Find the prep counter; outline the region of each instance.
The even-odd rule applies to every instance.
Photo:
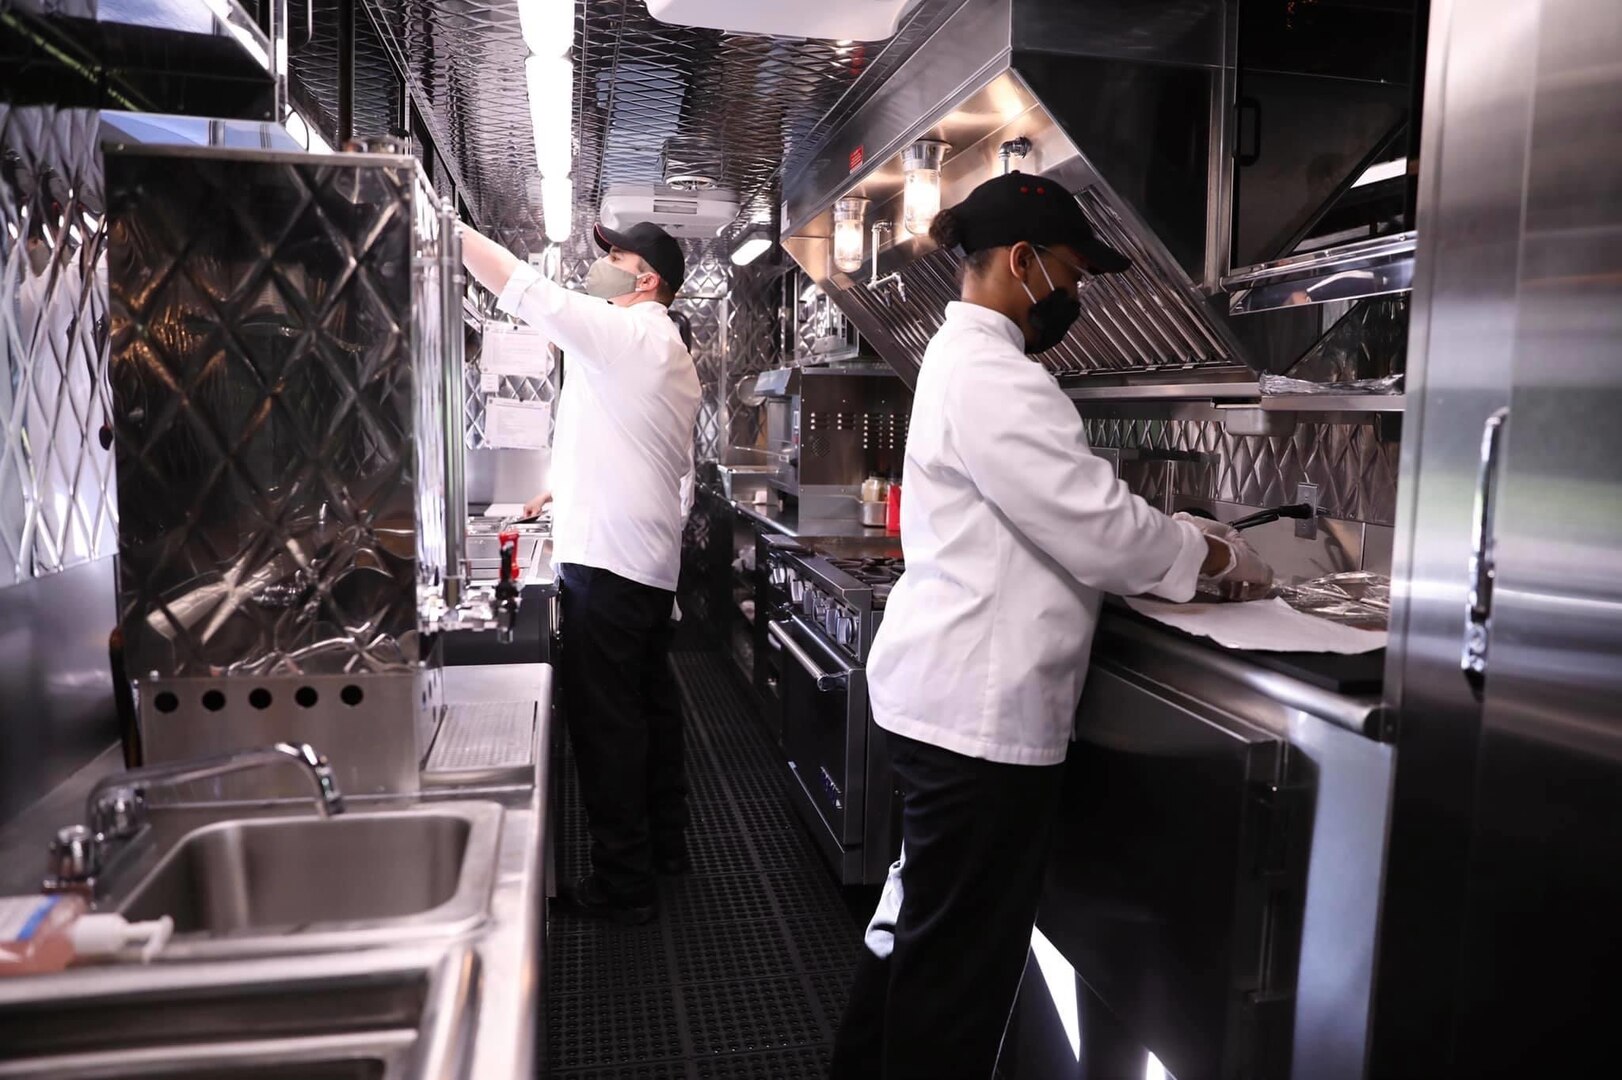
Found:
[[[301,1064],[313,1074],[338,1063],[390,1080],[421,1077],[506,1078],[536,1074],[546,894],[552,668],[532,664],[445,669],[446,712],[417,797],[352,798],[334,827],[364,815],[374,820],[458,818],[472,824],[462,849],[464,863],[479,862],[460,877],[480,911],[452,922],[433,918],[444,906],[386,927],[357,920],[296,926],[272,933],[178,935],[154,963],[73,968],[56,974],[0,979],[0,1076],[171,1076],[178,1061],[206,1072]],[[89,788],[121,767],[116,746],[0,833],[0,886],[8,893],[34,891],[45,870],[47,844],[57,827],[79,820]],[[127,853],[137,891],[145,885],[149,866],[210,827],[323,830],[302,803],[185,805],[155,810],[142,847]],[[502,770],[467,768],[492,750],[497,727],[514,743],[506,756],[528,767]],[[342,889],[345,883],[330,880],[301,902],[320,908],[323,888]],[[446,866],[426,861],[422,872],[444,877]],[[272,888],[276,883],[248,878],[249,888]],[[358,898],[349,892],[334,897],[353,907]],[[515,709],[522,709],[529,723],[511,723]],[[115,887],[112,908],[129,900]],[[386,869],[375,888],[389,889]]]

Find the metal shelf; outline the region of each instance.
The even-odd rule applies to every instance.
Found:
[[[1333,395],[1300,394],[1265,397],[1260,399],[1260,408],[1270,412],[1323,413],[1402,413],[1405,409],[1405,396],[1401,394]]]
[[[49,87],[58,107],[97,107],[165,115],[280,122],[285,106],[277,76],[276,57],[286,52],[286,4],[280,0],[269,5],[271,36],[267,34],[237,0],[171,0],[162,4],[48,5],[37,10],[13,9],[10,37],[0,51],[0,61],[19,66],[36,85]]]

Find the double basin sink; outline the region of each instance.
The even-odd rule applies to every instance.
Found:
[[[199,821],[178,810],[156,815],[98,888],[98,910],[116,910],[132,921],[171,916],[176,935],[154,962],[82,966],[57,974],[0,980],[0,1076],[175,1078],[377,1078],[456,1075],[478,977],[478,958],[468,941],[488,919],[504,810],[494,802],[443,802],[384,812]]]

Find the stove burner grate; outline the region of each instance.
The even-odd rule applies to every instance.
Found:
[[[853,577],[861,583],[875,588],[875,600],[881,600],[888,595],[889,588],[899,579],[904,570],[903,560],[890,557],[829,557],[829,564]]]

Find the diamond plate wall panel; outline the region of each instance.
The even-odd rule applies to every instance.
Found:
[[[314,33],[309,43],[289,56],[290,88],[296,103],[331,145],[336,146],[339,89],[338,76],[338,0],[289,0],[290,22],[295,25],[312,4]],[[401,80],[373,20],[362,10],[356,16],[353,129],[356,136],[387,135],[400,125]]]
[[[421,269],[438,255],[416,169],[387,159],[361,164],[295,155],[223,155],[213,158],[142,152],[107,155],[111,360],[120,508],[120,614],[131,670],[168,675],[404,671],[417,661],[419,574],[429,578],[442,554],[434,514],[419,524],[419,483],[436,484],[436,334],[423,292],[435,284]]]
[[[723,430],[726,420],[725,349],[723,315],[727,303],[725,297],[679,300],[674,307],[688,318],[693,336],[692,353],[700,381],[701,395],[694,436],[694,461],[720,461],[724,449]]]
[[[619,183],[654,183],[663,180],[667,159],[675,162],[698,143],[708,147],[721,183],[740,194],[740,221],[765,220],[774,206],[774,185],[785,168],[797,168],[855,107],[964,1],[922,0],[887,43],[854,44],[767,38],[667,25],[652,19],[641,0],[576,0],[576,223],[594,220],[604,186]],[[539,247],[542,223],[523,65],[526,53],[512,0],[364,0],[383,45],[406,73],[440,149],[454,160],[479,226],[522,249]]]
[[[718,460],[729,460],[726,451],[729,446],[760,447],[764,445],[764,407],[744,405],[738,392],[757,373],[779,366],[782,362],[779,318],[783,272],[782,267],[758,262],[734,271],[728,309],[725,385],[730,434]]]
[[[0,104],[0,399],[0,587],[67,569],[117,550],[112,455],[101,440],[110,416],[107,377],[103,183],[97,144],[97,112],[43,107],[15,108]]]
[[[1384,525],[1395,524],[1399,440],[1384,437],[1375,424],[1301,424],[1289,438],[1230,435],[1220,423],[1171,420],[1109,420],[1093,418],[1085,423],[1092,446],[1201,452],[1208,457],[1204,463],[1178,462],[1174,468],[1157,461],[1123,461],[1120,473],[1132,488],[1155,506],[1162,505],[1169,477],[1176,495],[1233,502],[1262,508],[1295,501],[1297,484],[1307,482],[1319,485],[1321,506],[1328,516]]]
[[[466,445],[469,449],[486,449],[484,432],[486,400],[492,396],[522,402],[543,402],[555,405],[558,394],[558,350],[553,349],[553,367],[546,378],[501,375],[493,395],[483,389],[481,367],[479,361],[482,344],[482,333],[465,330],[465,358],[464,409]],[[494,296],[475,285],[470,291],[481,316],[488,321],[505,321],[506,317],[496,310]]]
[[[515,234],[539,241],[541,226],[536,161],[524,70],[527,50],[521,36],[516,4],[511,0],[364,0],[364,7],[382,43],[411,84],[425,122],[440,151],[453,163],[474,218],[484,230],[503,237]]]

